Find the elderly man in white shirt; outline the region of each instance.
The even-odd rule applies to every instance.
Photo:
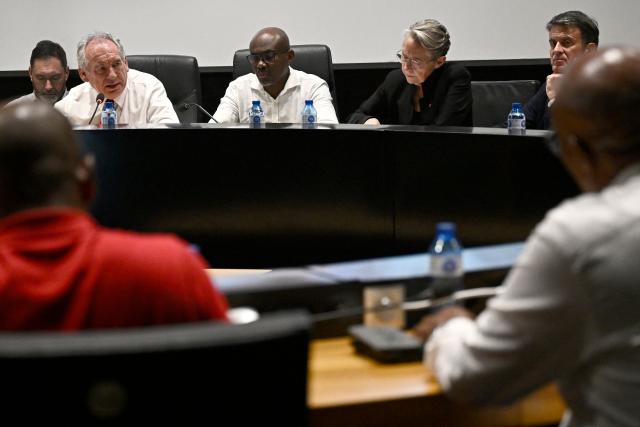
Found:
[[[106,99],[114,100],[118,117],[118,123],[134,126],[161,123],[180,123],[177,116],[162,84],[155,76],[135,70],[129,69],[123,47],[119,40],[107,33],[94,33],[85,37],[78,45],[78,66],[79,74],[84,83],[70,90],[68,95],[54,105],[75,125],[99,124],[100,118],[99,112],[91,119],[96,106],[96,98],[100,92]]]
[[[266,123],[300,123],[305,100],[312,100],[317,111],[317,123],[338,123],[327,83],[317,76],[293,69],[289,65],[295,55],[290,46],[287,34],[279,28],[269,27],[261,30],[251,40],[248,59],[254,72],[240,77],[231,82],[214,115],[215,121],[220,122],[249,123],[249,111],[253,100],[260,100]]]
[[[424,338],[431,336],[426,346],[426,362],[432,368],[446,393],[457,399],[482,404],[510,402],[551,381],[557,381],[569,408],[561,426],[639,426],[640,421],[640,262],[640,124],[637,119],[637,107],[640,100],[640,48],[609,48],[596,53],[583,55],[570,65],[559,87],[551,116],[558,133],[560,154],[565,166],[585,193],[554,208],[531,235],[522,254],[507,277],[503,293],[489,301],[486,309],[475,320],[462,308],[450,307],[423,319],[415,330]]]

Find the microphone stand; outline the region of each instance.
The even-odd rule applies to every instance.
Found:
[[[104,95],[101,94],[101,93],[97,95],[96,102],[96,106],[92,115],[90,119],[87,124],[88,125],[90,125],[95,116],[97,112],[98,107],[103,103],[104,99]]]
[[[197,103],[185,103],[183,106],[184,109],[187,110],[191,107],[195,106],[197,108],[207,116],[215,123],[219,123],[210,113]]]

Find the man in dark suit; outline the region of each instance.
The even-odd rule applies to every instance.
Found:
[[[550,124],[549,106],[554,102],[557,84],[562,75],[564,68],[570,61],[586,52],[597,49],[599,38],[598,24],[594,19],[579,11],[567,11],[553,17],[547,24],[546,28],[549,34],[550,56],[552,72],[538,91],[522,108],[526,118],[526,128],[531,129],[550,129]]]

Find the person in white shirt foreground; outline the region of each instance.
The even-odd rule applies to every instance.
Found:
[[[75,125],[99,124],[100,120],[100,111],[91,119],[96,106],[96,98],[101,92],[107,100],[114,100],[118,116],[118,124],[125,124],[133,126],[162,123],[179,123],[179,120],[161,82],[153,75],[129,69],[123,46],[118,39],[107,33],[94,33],[85,37],[79,42],[77,51],[79,75],[85,83],[79,85],[70,90],[67,96],[54,105]]]
[[[214,115],[216,122],[248,123],[251,104],[253,100],[259,100],[265,115],[265,123],[300,123],[305,100],[312,100],[317,112],[317,123],[338,123],[329,88],[326,82],[317,76],[293,69],[289,66],[296,53],[291,49],[288,36],[283,30],[273,27],[261,29],[250,41],[250,54],[247,58],[254,72],[240,77],[231,82]]]
[[[434,372],[446,393],[455,399],[478,404],[508,403],[551,381],[557,381],[568,408],[562,426],[640,426],[640,239],[640,121],[636,118],[640,99],[640,48],[615,47],[584,55],[568,66],[552,108],[552,119],[558,134],[560,155],[567,169],[585,193],[550,211],[529,237],[524,251],[506,278],[503,293],[488,301],[487,308],[475,318],[462,307],[449,307],[424,318],[416,327],[416,334],[426,339],[425,362]]]

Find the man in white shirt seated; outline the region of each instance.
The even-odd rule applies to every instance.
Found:
[[[565,166],[584,192],[550,211],[529,237],[525,248],[506,279],[503,293],[489,301],[486,309],[475,319],[463,308],[449,307],[423,319],[416,330],[421,337],[430,337],[426,347],[426,361],[433,370],[446,393],[457,399],[480,404],[508,403],[551,381],[557,381],[569,408],[561,426],[640,426],[640,281],[640,123],[637,119],[637,109],[640,102],[640,48],[615,47],[582,55],[570,64],[558,86],[556,99],[551,109],[553,124],[558,133],[560,155]]]
[[[242,76],[231,82],[214,115],[216,122],[248,123],[252,101],[259,100],[265,116],[265,123],[300,123],[305,100],[312,100],[317,112],[317,123],[338,123],[330,92],[327,83],[317,76],[293,69],[289,65],[296,53],[291,49],[287,34],[279,28],[270,27],[260,30],[250,41],[250,54],[247,59],[251,65],[253,73]]]
[[[62,46],[49,40],[40,40],[31,53],[29,69],[28,70],[33,89],[32,93],[22,96],[12,101],[8,105],[12,105],[24,102],[42,101],[52,105],[67,95],[66,83],[69,76],[66,54]]]
[[[129,69],[123,46],[118,39],[107,33],[92,33],[79,42],[77,51],[79,75],[85,83],[71,89],[67,97],[55,104],[56,108],[62,112],[75,125],[99,124],[100,120],[100,111],[90,120],[96,107],[96,98],[101,92],[106,100],[114,100],[119,124],[138,125],[161,123],[180,123],[177,116],[162,84],[155,76],[135,70]]]

